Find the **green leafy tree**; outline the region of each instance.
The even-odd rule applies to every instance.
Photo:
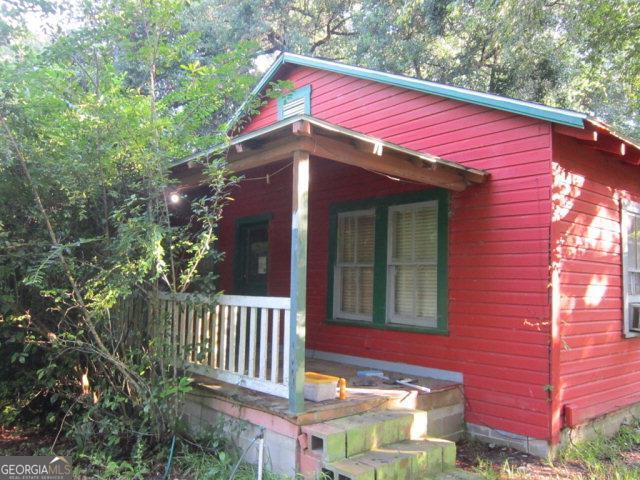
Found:
[[[337,2],[330,0],[315,2],[299,0],[225,2],[221,0],[205,0],[193,7],[195,15],[189,15],[189,28],[208,40],[203,50],[207,54],[219,53],[241,40],[257,41],[263,54],[283,51],[327,57],[358,65],[537,102],[595,113],[629,134],[640,135],[638,108],[640,5],[632,0],[372,0]]]
[[[150,335],[143,309],[133,309],[134,315],[123,315],[122,304],[141,301],[152,312],[156,291],[185,292],[201,279],[201,263],[216,257],[215,230],[233,180],[216,159],[205,164],[206,184],[184,219],[177,223],[166,198],[175,187],[169,165],[176,159],[216,144],[225,145],[228,126],[222,120],[246,95],[255,78],[247,72],[253,47],[243,44],[205,60],[197,59],[198,34],[187,33],[182,18],[188,2],[179,0],[146,1],[110,0],[82,3],[78,27],[55,35],[42,49],[23,43],[10,44],[0,69],[0,329],[2,352],[10,357],[0,394],[5,422],[43,409],[39,398],[53,403],[46,420],[77,443],[79,457],[104,466],[123,459],[140,475],[147,468],[143,462],[178,429],[180,395],[188,390],[189,381],[180,374],[181,363],[169,353],[161,338]],[[215,279],[209,276],[204,284],[213,290]]]

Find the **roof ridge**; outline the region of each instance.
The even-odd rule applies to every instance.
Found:
[[[273,63],[253,89],[249,97],[236,111],[230,121],[230,125],[234,127],[236,123],[241,117],[249,102],[259,94],[273,78],[281,67],[286,64],[310,67],[379,82],[403,88],[505,111],[577,128],[585,129],[584,121],[590,118],[587,114],[571,110],[554,107],[538,103],[468,89],[402,75],[384,72],[324,59],[287,52],[282,52]]]
[[[287,52],[282,52],[290,61],[286,63],[295,63],[291,61],[294,58],[303,59],[311,59],[320,62],[325,62],[349,68],[361,70],[368,73],[374,73],[383,76],[396,77],[409,81],[413,81],[432,86],[444,88],[467,93],[490,97],[500,100],[505,100],[530,105],[534,105],[546,109],[570,113],[586,118],[591,116],[581,111],[566,108],[556,107],[539,102],[521,99],[473,89],[420,78],[402,74],[386,72],[356,65],[351,65],[324,57],[315,57]]]

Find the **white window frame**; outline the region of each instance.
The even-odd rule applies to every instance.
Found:
[[[626,338],[640,337],[640,330],[635,330],[631,328],[631,319],[632,307],[640,308],[640,294],[633,295],[629,294],[631,289],[629,271],[640,272],[640,270],[636,269],[631,270],[628,247],[628,241],[629,221],[634,216],[640,217],[640,202],[635,202],[624,198],[621,203],[621,239],[623,283],[623,333]]]
[[[375,279],[375,233],[376,211],[374,208],[342,212],[338,213],[337,219],[336,244],[336,254],[334,272],[333,310],[335,319],[353,320],[371,323],[373,322],[373,296],[372,299],[372,312],[370,315],[356,314],[342,311],[341,304],[342,297],[341,293],[342,277],[342,267],[371,267]],[[370,264],[356,263],[358,242],[356,237],[354,253],[354,262],[342,264],[339,259],[340,255],[340,219],[342,218],[366,216],[372,216],[374,223],[374,255]],[[356,275],[356,298],[359,299],[360,287],[360,276]]]
[[[386,299],[386,323],[395,326],[402,326],[432,328],[438,328],[438,306],[437,302],[439,285],[436,283],[436,309],[434,317],[426,317],[399,315],[395,313],[395,267],[404,265],[415,266],[433,266],[436,270],[436,276],[438,273],[438,259],[439,245],[438,230],[439,208],[437,199],[428,201],[409,203],[390,206],[388,210],[387,227],[387,239],[386,282],[387,286]],[[436,255],[434,261],[426,261],[398,262],[393,260],[393,228],[392,221],[394,212],[406,210],[413,210],[425,206],[433,206],[436,213]],[[416,293],[414,288],[414,312],[416,305]],[[415,248],[415,241],[412,248]]]

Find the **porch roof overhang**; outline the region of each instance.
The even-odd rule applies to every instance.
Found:
[[[233,172],[237,173],[263,166],[289,158],[297,151],[307,152],[311,156],[327,159],[398,178],[457,191],[465,190],[468,186],[485,182],[489,176],[488,172],[472,168],[425,153],[409,149],[373,136],[363,134],[308,115],[296,115],[259,129],[233,137],[226,152],[227,166]],[[180,163],[194,163],[198,158],[194,157]],[[212,149],[208,154],[213,156],[216,152]]]

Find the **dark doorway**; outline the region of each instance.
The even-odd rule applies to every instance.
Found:
[[[246,295],[267,295],[268,263],[268,232],[269,220],[260,219],[255,221],[243,221],[237,225],[236,280],[236,293]]]

